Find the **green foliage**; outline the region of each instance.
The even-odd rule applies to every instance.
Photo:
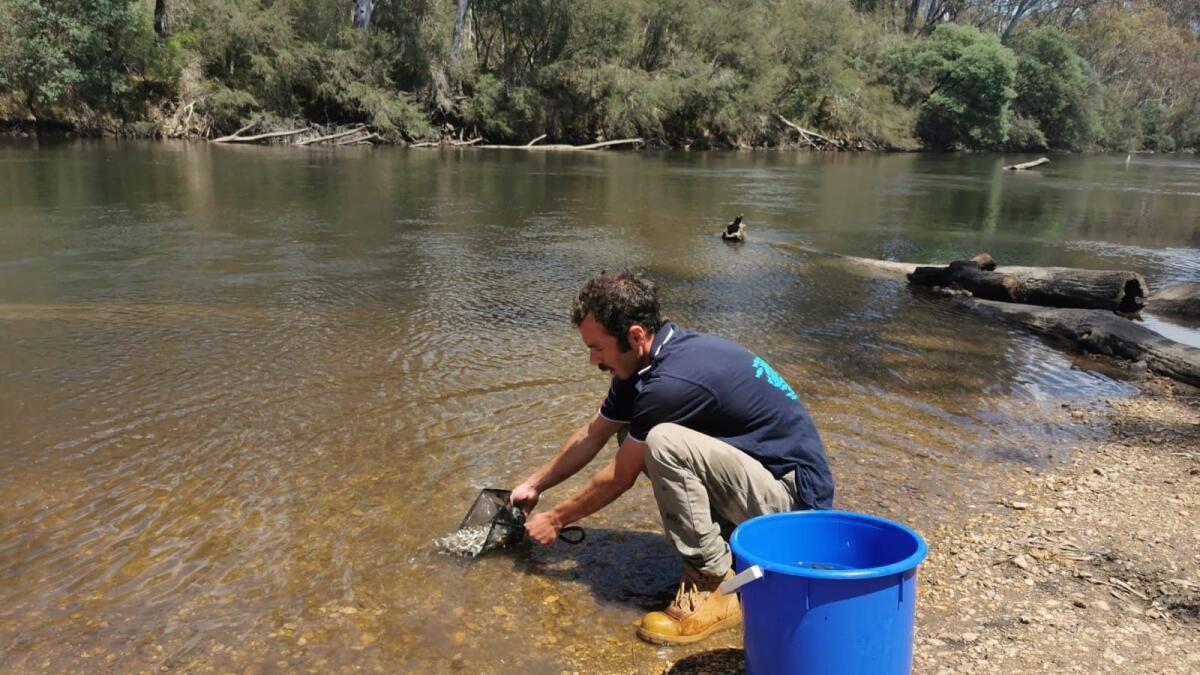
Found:
[[[0,9],[0,60],[5,65],[0,71],[0,88],[19,96],[28,113],[36,116],[42,111],[65,100],[84,77],[71,57],[72,35],[78,28],[78,23],[65,15],[47,10],[40,0],[5,0]]]
[[[1010,138],[1010,145],[1019,148],[1037,149],[1044,148],[1078,150],[1088,147],[1097,136],[1099,123],[1097,115],[1099,104],[1087,65],[1075,52],[1067,36],[1053,26],[1042,26],[1019,35],[1012,45],[1017,57],[1016,97],[1013,110],[1026,121],[1035,123],[1042,136],[1041,140],[1029,139],[1034,145],[1024,145]]]
[[[1070,27],[1078,51],[1096,74],[1102,87],[1102,105],[1100,110],[1101,146],[1115,150],[1200,148],[1194,129],[1200,122],[1200,109],[1195,105],[1200,98],[1200,35],[1195,24],[1177,21],[1163,9],[1142,4],[1124,8],[1112,7],[1093,13]]]
[[[1037,151],[1049,149],[1050,145],[1045,135],[1036,120],[1015,114],[1010,120],[1005,148],[1018,151]]]
[[[1015,94],[1013,87],[1016,65],[1016,57],[994,37],[969,26],[942,23],[926,41],[892,47],[884,57],[891,69],[888,77],[902,103],[918,106],[917,135],[928,144],[937,148],[985,149],[998,147],[1007,137],[1010,102]]]
[[[367,122],[387,138],[430,136],[432,131],[426,111],[396,82],[396,76],[412,78],[414,74],[403,64],[406,47],[401,36],[384,31],[361,34],[340,23],[349,15],[330,11],[329,6],[296,1],[291,3],[260,0],[214,0],[206,12],[198,14],[189,28],[198,35],[195,46],[202,73],[211,84],[203,107],[218,130],[229,133],[251,117],[266,115],[303,118],[324,122]]]
[[[155,46],[147,17],[138,3],[127,0],[90,0],[84,3],[61,0],[0,0],[0,76],[0,91],[16,95],[29,113],[37,117],[52,115],[57,108],[70,106],[126,116],[140,103],[134,96],[139,81],[153,75],[172,77],[175,73],[168,67],[154,67],[155,62],[172,60]]]
[[[479,133],[492,142],[523,142],[545,133],[550,141],[579,142],[637,136],[656,144],[691,147],[768,146],[797,141],[775,115],[862,147],[931,148],[1167,149],[1200,147],[1200,37],[1195,29],[1195,10],[1177,0],[1152,0],[1147,3],[1035,3],[1014,21],[1010,11],[980,0],[923,4],[907,30],[909,3],[856,0],[791,0],[784,2],[721,0],[471,0],[465,31],[455,43],[456,0],[377,0],[369,31],[352,30],[350,3],[303,0],[172,0],[165,37],[153,34],[148,0],[0,0],[0,115],[28,115],[80,125],[119,118],[126,130],[144,131],[186,107],[204,119],[190,128],[228,133],[253,120],[275,119],[279,124],[364,122],[389,139],[434,138],[440,133]]]
[[[242,125],[244,120],[250,117],[254,111],[260,109],[260,105],[253,95],[243,90],[235,90],[218,84],[208,97],[201,101],[200,112],[209,116],[216,128],[226,131],[235,129]]]
[[[842,0],[808,0],[779,4],[674,0],[581,1],[567,6],[535,0],[476,3],[474,17],[478,33],[473,58],[463,71],[464,102],[456,109],[460,122],[494,140],[522,141],[545,132],[557,140],[582,141],[635,135],[665,144],[695,147],[772,144],[785,140],[787,132],[772,120],[775,112],[842,137],[867,139],[875,144],[910,147],[912,115],[895,103],[877,75],[879,32],[863,23]],[[511,28],[524,22],[528,31],[514,36]]]

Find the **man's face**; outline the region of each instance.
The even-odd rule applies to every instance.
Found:
[[[621,380],[627,380],[638,370],[639,360],[637,350],[620,351],[616,337],[608,333],[606,329],[589,314],[579,325],[580,335],[589,350],[590,363],[603,371],[611,373]]]

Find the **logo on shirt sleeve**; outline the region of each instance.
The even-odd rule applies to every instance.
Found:
[[[789,399],[798,400],[798,397],[790,386],[775,370],[757,355],[751,365],[756,369],[755,378],[762,379],[764,375],[769,383],[786,394]]]

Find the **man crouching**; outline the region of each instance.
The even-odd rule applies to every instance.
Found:
[[[637,631],[640,638],[659,644],[689,644],[742,622],[738,596],[717,593],[720,582],[733,575],[728,536],[736,525],[758,515],[795,510],[832,508],[834,487],[823,446],[813,422],[790,385],[761,358],[732,342],[663,321],[656,286],[642,275],[628,271],[612,274],[602,272],[587,281],[572,305],[572,320],[590,353],[590,362],[613,377],[600,411],[570,437],[555,456],[512,491],[512,502],[529,514],[543,492],[569,478],[591,462],[614,433],[620,438],[616,457],[577,494],[552,509],[534,514],[525,522],[528,535],[541,545],[553,544],[563,527],[598,511],[630,488],[642,472],[649,477],[668,539],[683,557],[684,573],[674,600],[664,611],[645,614]]]

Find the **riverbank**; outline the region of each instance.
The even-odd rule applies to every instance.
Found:
[[[1078,448],[1066,463],[1043,470],[1028,468],[1012,474],[1003,499],[990,510],[926,534],[930,555],[919,571],[919,598],[913,669],[917,673],[1186,673],[1200,671],[1200,530],[1196,526],[1200,505],[1200,391],[1165,379],[1149,378],[1141,383],[1142,395],[1112,403],[1109,411],[1088,420],[1109,430],[1108,439]],[[684,658],[658,671],[672,674],[741,672],[742,651],[725,649]],[[1080,419],[1090,414],[1082,410],[1071,413]]]
[[[1196,527],[1200,488],[1200,397],[1195,389],[1160,379],[1145,381],[1143,396],[1113,403],[1111,411],[1096,422],[1110,428],[1109,440],[1077,450],[1067,465],[1045,472],[1028,470],[1012,477],[1008,498],[997,513],[985,513],[930,535],[931,556],[920,572],[922,583],[914,664],[915,672],[981,672],[1178,673],[1200,670],[1200,531]]]
[[[119,125],[108,120],[90,127],[75,127],[63,122],[47,122],[40,131],[34,121],[0,119],[0,138],[9,138],[65,141],[88,138],[214,142],[267,146],[297,146],[319,145],[324,146],[369,145],[422,148],[477,148],[522,149],[537,151],[632,149],[717,151],[726,150],[768,150],[834,152],[917,152],[917,147],[890,147],[867,139],[833,138],[805,129],[791,140],[781,137],[755,144],[731,142],[669,142],[660,138],[595,139],[585,143],[574,143],[548,138],[545,134],[517,143],[494,142],[472,130],[470,135],[450,127],[443,128],[440,134],[424,138],[383,132],[364,124],[321,124],[300,120],[285,125],[277,121],[244,125],[232,134],[216,133],[208,122],[194,126],[190,119],[180,119],[178,115],[159,115],[159,121]]]

